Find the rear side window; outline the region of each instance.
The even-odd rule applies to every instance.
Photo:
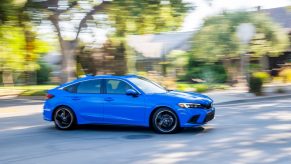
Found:
[[[90,80],[88,81],[80,82],[78,86],[77,87],[77,93],[81,93],[94,94],[100,94],[101,92],[101,80]]]
[[[76,93],[78,84],[73,84],[75,85],[71,85],[64,88],[65,91],[73,93]]]

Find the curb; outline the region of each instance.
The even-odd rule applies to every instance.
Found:
[[[0,96],[0,100],[11,100],[16,99],[31,100],[40,100],[44,101],[45,99],[45,97],[43,96],[22,96],[12,95],[8,95],[6,96]]]
[[[37,100],[45,100],[45,96],[18,96],[14,98],[19,99],[24,99]]]
[[[272,100],[276,99],[287,98],[291,97],[291,94],[285,94],[285,95],[269,96],[254,98],[250,98],[238,100],[227,101],[225,102],[213,103],[216,105],[224,105],[235,104],[249,102],[253,102],[267,100],[273,99]]]

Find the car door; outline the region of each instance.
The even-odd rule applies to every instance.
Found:
[[[104,122],[111,124],[118,124],[137,125],[141,125],[144,123],[145,113],[145,105],[144,96],[142,95],[134,96],[126,95],[126,90],[128,89],[132,89],[136,90],[130,85],[126,82],[122,80],[116,79],[105,79],[105,87],[104,102],[105,100],[104,107]]]
[[[104,101],[103,94],[101,94],[101,90],[102,80],[100,79],[95,79],[93,80],[89,80],[81,82],[77,84],[75,84],[75,89],[73,90],[74,94],[71,94],[70,97],[71,100],[73,105],[76,110],[76,113],[81,117],[79,118],[83,120],[82,122],[95,123],[101,123],[103,120],[103,105]]]

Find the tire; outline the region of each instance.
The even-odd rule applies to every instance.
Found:
[[[178,132],[180,128],[179,120],[176,114],[171,109],[167,108],[161,108],[154,112],[151,122],[152,124],[152,126],[155,132],[163,134],[172,134]]]
[[[55,127],[58,129],[62,130],[66,130],[73,129],[75,127],[76,119],[74,112],[69,108],[64,106],[57,108],[55,112],[54,113],[54,119]]]

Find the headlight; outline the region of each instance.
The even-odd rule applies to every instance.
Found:
[[[203,106],[201,104],[191,103],[179,103],[178,106],[182,108],[200,108]]]

